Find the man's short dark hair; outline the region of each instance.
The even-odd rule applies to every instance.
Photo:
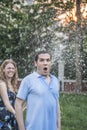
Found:
[[[38,59],[38,56],[41,54],[49,54],[51,59],[51,55],[50,52],[46,51],[47,50],[43,50],[38,52],[37,53],[35,57],[35,61],[39,60]]]

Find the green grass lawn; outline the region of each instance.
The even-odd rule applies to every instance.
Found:
[[[60,96],[60,100],[61,116],[61,125],[62,129],[60,130],[87,130],[87,95],[85,94],[67,94],[61,93]]]

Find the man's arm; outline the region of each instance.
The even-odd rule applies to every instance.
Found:
[[[58,124],[57,122],[58,126],[57,125],[58,129],[59,130],[61,130],[61,118],[60,105],[58,100]]]
[[[16,118],[18,123],[19,129],[20,130],[25,130],[24,122],[23,113],[23,105],[24,101],[18,98],[16,98],[15,104]]]

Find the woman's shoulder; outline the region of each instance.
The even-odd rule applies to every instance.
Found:
[[[0,80],[0,89],[2,87],[6,87],[6,83],[2,80]]]
[[[5,84],[5,81],[4,81],[0,79],[0,84]]]

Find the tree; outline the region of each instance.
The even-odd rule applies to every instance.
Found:
[[[79,3],[75,4],[77,2],[74,0],[66,0],[68,1],[60,0],[37,0],[37,4],[34,4],[30,6],[26,5],[26,6],[19,2],[14,2],[8,0],[4,0],[0,5],[0,38],[2,39],[0,42],[0,47],[1,45],[0,52],[0,59],[3,60],[7,58],[12,58],[16,61],[18,65],[19,75],[20,77],[24,77],[27,74],[33,70],[33,60],[34,56],[38,49],[42,48],[45,49],[47,48],[52,54],[54,59],[53,60],[52,68],[54,73],[58,74],[58,70],[59,48],[58,44],[62,44],[62,46],[66,46],[66,47],[63,51],[65,63],[65,77],[69,79],[70,78],[71,79],[76,78],[77,83],[81,83],[76,88],[81,90],[80,86],[81,87],[82,76],[84,76],[82,73],[82,56],[84,56],[83,60],[84,59],[87,53],[83,49],[84,48],[87,50],[85,47],[86,45],[86,37],[84,41],[83,30],[85,30],[86,24],[83,23],[84,18],[83,20],[81,13],[81,9],[79,5]],[[74,20],[73,11],[74,7],[76,7],[77,11],[77,16],[75,17],[77,21]],[[64,37],[64,34],[66,34],[68,38],[67,41]],[[86,65],[84,65],[84,69],[86,69]],[[85,70],[85,78],[87,72]],[[62,37],[61,38],[60,33],[62,33]],[[87,64],[85,60],[84,60],[84,64],[86,63]],[[59,16],[63,16],[62,18],[60,17],[59,19]],[[84,35],[86,36],[85,33],[84,31]],[[64,17],[64,22],[63,20]],[[81,45],[80,47],[78,46]]]
[[[5,3],[1,2],[1,15],[0,13],[1,21],[1,25],[0,30],[1,28],[0,38],[2,39],[0,42],[1,47],[0,50],[1,54],[0,52],[1,61],[7,58],[11,58],[15,60],[17,63],[18,64],[19,76],[22,77],[27,74],[33,70],[33,58],[38,48],[44,48],[42,49],[49,48],[50,48],[50,44],[47,43],[51,43],[51,38],[52,36],[50,32],[47,28],[52,22],[51,18],[53,17],[54,13],[55,10],[50,6],[46,4],[41,5],[43,4],[32,5],[32,8],[28,6],[25,7],[25,6],[18,4],[14,3],[7,1],[3,2]],[[20,7],[22,8],[17,8],[18,5],[22,6]],[[31,58],[32,56],[32,60]]]
[[[76,45],[76,92],[80,92],[82,89],[82,59],[81,61],[82,57],[82,47],[83,41],[82,37],[83,39],[82,35],[81,22],[81,11],[80,10],[81,0],[76,0],[76,14],[77,18],[76,29],[76,35],[75,39]]]
[[[63,8],[65,5],[65,11],[67,11],[68,18],[65,18],[66,21],[65,20],[65,26],[66,30],[69,25],[68,31],[69,30],[68,34],[69,32],[70,36],[69,34],[69,41],[70,47],[69,45],[70,49],[72,46],[72,42],[70,41],[73,41],[73,44],[74,48],[72,48],[76,50],[74,50],[75,56],[75,69],[74,73],[76,70],[76,92],[80,92],[82,89],[82,77],[83,61],[83,55],[84,49],[83,51],[84,38],[83,34],[86,35],[83,33],[83,29],[85,33],[85,31],[84,27],[86,27],[85,20],[86,16],[85,19],[82,15],[83,11],[82,13],[81,10],[84,6],[84,11],[85,9],[84,5],[82,5],[82,1],[80,0],[75,0],[67,1],[66,3],[62,0],[61,3],[65,3],[64,4]],[[75,11],[76,14],[73,14],[73,10],[74,12],[76,9],[76,13]],[[71,14],[69,13],[70,11],[71,13]],[[68,45],[67,43],[66,47]],[[70,7],[72,8],[69,8]],[[67,21],[67,24],[66,22]],[[74,71],[74,68],[73,69]]]

